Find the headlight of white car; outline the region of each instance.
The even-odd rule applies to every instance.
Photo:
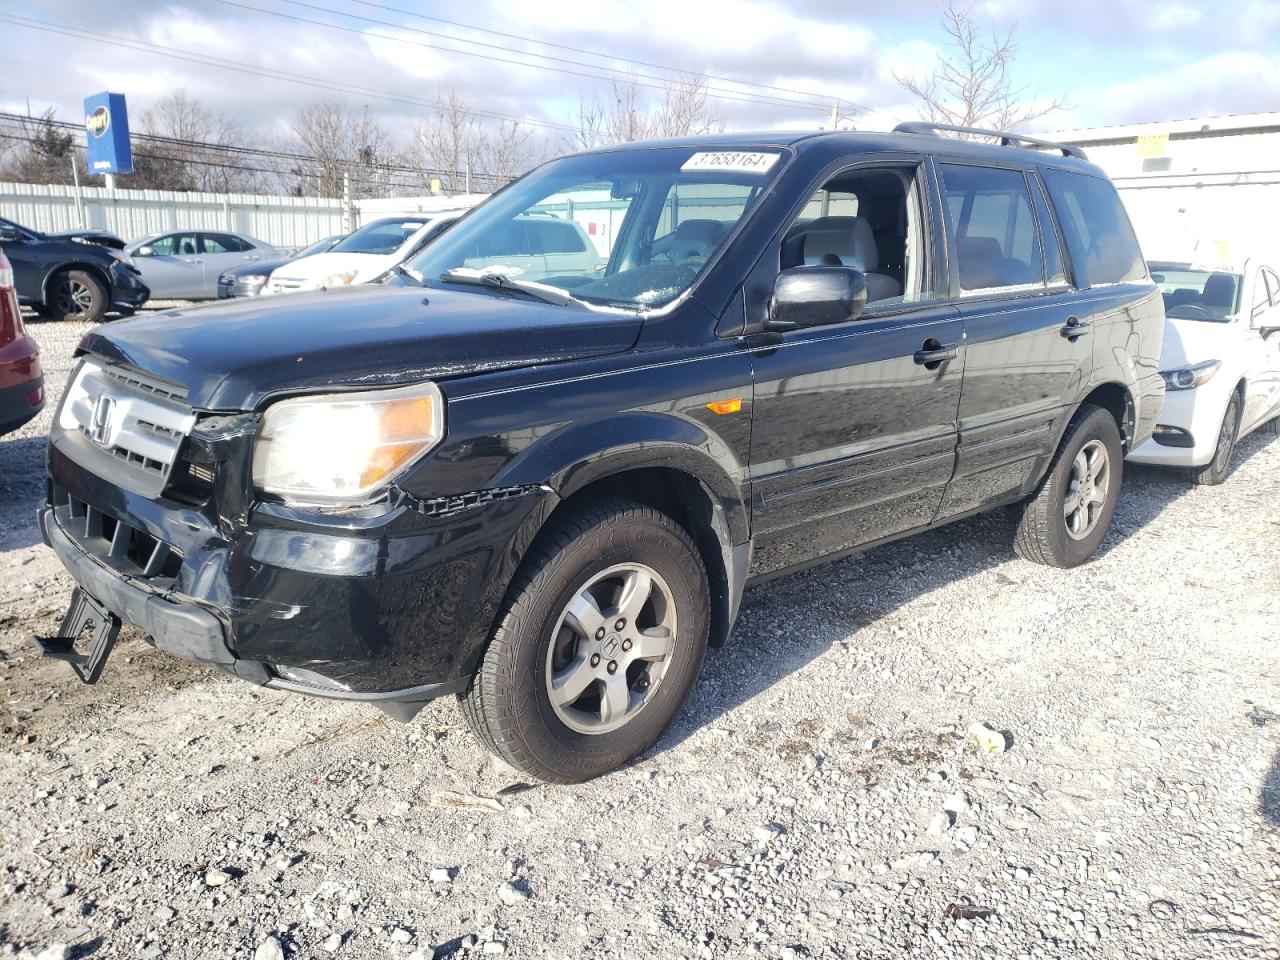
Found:
[[[1173,391],[1195,389],[1211,379],[1221,366],[1221,360],[1211,360],[1190,366],[1167,371],[1160,371],[1165,382],[1167,389]]]
[[[339,273],[333,274],[320,281],[319,287],[324,288],[346,285],[351,285],[354,281],[357,274],[356,270],[350,270]]]
[[[444,399],[436,384],[428,383],[403,388],[301,398],[281,401],[269,407],[264,415],[255,444],[252,471],[257,489],[296,502],[319,504],[356,503],[369,500],[410,464],[441,441],[444,431]]]

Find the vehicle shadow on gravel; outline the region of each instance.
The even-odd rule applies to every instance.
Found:
[[[1277,751],[1271,765],[1264,778],[1260,794],[1259,811],[1263,819],[1273,827],[1280,828],[1280,751]]]
[[[904,605],[952,583],[971,578],[1016,559],[1012,546],[1017,516],[1011,508],[982,515],[751,588],[744,595],[739,620],[723,649],[711,650],[684,714],[656,746],[655,753],[668,750],[810,663],[841,641],[870,651],[885,643],[875,624]],[[1127,474],[1113,528],[1099,552],[1099,558],[1124,543],[1192,489],[1187,480],[1167,471],[1136,469]],[[999,572],[991,583],[990,602],[999,602],[999,591],[1032,575],[1040,568],[1029,565]],[[935,616],[946,619],[948,610],[938,606]],[[1075,574],[1087,576],[1087,566]]]
[[[44,492],[46,437],[28,437],[19,439],[0,440],[0,551],[27,547],[39,542],[39,533],[35,520],[36,508]]]

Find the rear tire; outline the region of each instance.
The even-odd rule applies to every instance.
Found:
[[[1241,415],[1240,396],[1238,392],[1233,392],[1225,413],[1218,437],[1213,458],[1210,463],[1202,467],[1192,469],[1191,475],[1193,483],[1198,486],[1209,486],[1222,484],[1229,474],[1233,454],[1238,437]]]
[[[493,752],[520,772],[550,783],[579,783],[609,772],[651,747],[680,711],[701,668],[709,636],[709,587],[701,559],[689,535],[668,515],[627,500],[613,499],[588,506],[565,518],[535,544],[512,585],[499,620],[468,690],[459,696],[463,714],[474,733]]]
[[[49,307],[54,318],[60,320],[70,320],[94,323],[100,322],[107,308],[107,294],[101,282],[90,273],[80,270],[69,270],[54,276],[49,283]]]
[[[1097,551],[1108,532],[1118,501],[1123,474],[1123,448],[1118,427],[1110,412],[1094,405],[1084,405],[1076,414],[1067,429],[1047,473],[1035,495],[1023,503],[1014,543],[1015,550],[1024,559],[1054,567],[1071,568],[1084,563]]]

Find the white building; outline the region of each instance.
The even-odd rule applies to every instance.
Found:
[[[1105,170],[1120,191],[1148,257],[1191,250],[1197,241],[1212,241],[1237,246],[1267,249],[1278,245],[1274,237],[1280,218],[1280,113],[1266,113],[1055,132],[1043,137],[1083,147],[1090,160]]]

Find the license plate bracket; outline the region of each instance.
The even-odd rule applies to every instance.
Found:
[[[97,681],[118,636],[122,621],[82,589],[76,587],[56,637],[34,637],[35,644],[44,656],[65,661],[70,664],[83,683],[92,684]],[[87,653],[79,653],[74,646],[87,631]]]

